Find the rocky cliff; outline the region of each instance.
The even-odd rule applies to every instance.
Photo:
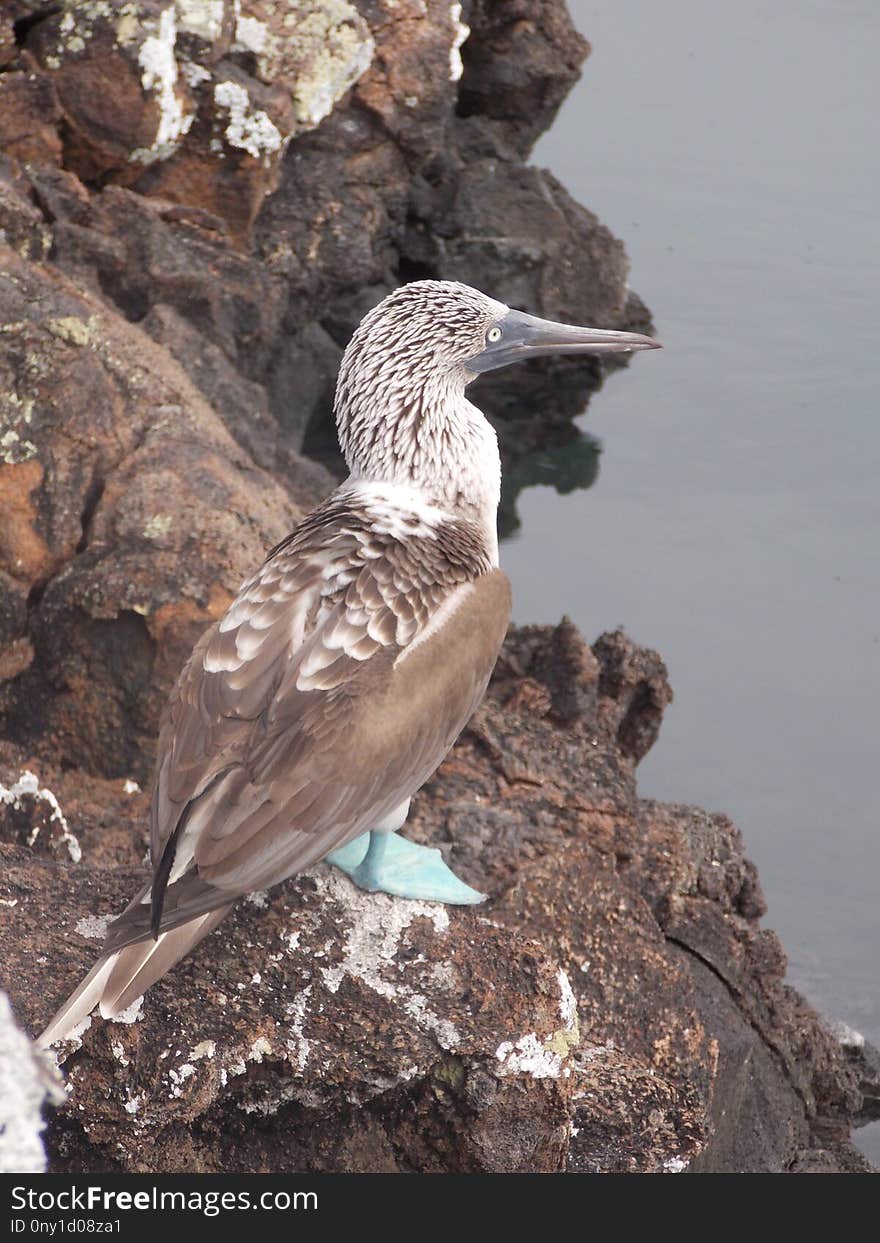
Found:
[[[588,52],[560,0],[357,0],[65,0],[11,0],[0,15],[0,742],[0,977],[19,1022],[34,1031],[92,959],[103,928],[142,877],[149,769],[160,706],[196,636],[225,608],[242,577],[334,481],[330,405],[334,372],[350,331],[365,310],[401,281],[427,275],[466,280],[509,302],[558,319],[645,328],[648,314],[628,288],[624,247],[549,175],[525,163]],[[485,909],[455,910],[361,894],[326,867],[246,902],[123,1023],[93,1022],[66,1051],[67,1105],[50,1113],[47,1147],[53,1169],[647,1170],[860,1168],[847,1131],[871,1084],[784,979],[784,954],[760,922],[764,903],[736,830],[725,818],[639,800],[633,770],[655,737],[669,693],[661,660],[615,633],[590,647],[566,624],[511,633],[486,705],[418,803],[414,831],[450,851],[461,874],[491,895]],[[595,364],[560,359],[484,382],[478,399],[498,425],[509,479],[535,451],[578,445],[571,418],[602,377]]]

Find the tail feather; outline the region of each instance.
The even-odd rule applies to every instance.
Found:
[[[69,1038],[89,1015],[99,1002],[109,975],[113,966],[113,958],[101,958],[61,1007],[45,1029],[37,1039],[37,1044],[46,1048],[57,1041]]]
[[[70,1036],[98,1004],[103,1018],[110,1019],[117,1017],[220,923],[231,907],[230,903],[160,934],[157,941],[150,936],[101,957],[89,973],[58,1011],[36,1042],[44,1048]]]
[[[217,910],[211,911],[175,928],[160,933],[158,939],[138,942],[124,947],[113,956],[112,969],[106,980],[100,999],[100,1011],[103,1018],[113,1019],[126,1009],[220,923],[230,909],[230,904]]]

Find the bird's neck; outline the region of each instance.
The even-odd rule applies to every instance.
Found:
[[[416,391],[384,392],[379,401],[375,392],[362,398],[337,394],[337,425],[352,484],[394,485],[423,499],[427,505],[478,524],[497,565],[497,509],[500,497],[501,470],[496,434],[484,415],[465,398],[462,377],[442,377]]]

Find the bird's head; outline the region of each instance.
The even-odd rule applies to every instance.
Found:
[[[657,348],[660,343],[640,334],[568,325],[543,320],[511,308],[466,285],[455,282],[425,280],[402,285],[369,312],[354,333],[341,362],[336,392],[336,415],[341,447],[352,472],[382,477],[399,477],[441,440],[459,439],[465,425],[472,426],[477,410],[463,399],[465,387],[482,373],[529,358],[550,354],[603,354]]]

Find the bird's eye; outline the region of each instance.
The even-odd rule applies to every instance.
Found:
[[[497,343],[502,338],[502,332],[501,328],[497,326],[493,326],[488,331],[486,335],[487,342],[491,344]]]

